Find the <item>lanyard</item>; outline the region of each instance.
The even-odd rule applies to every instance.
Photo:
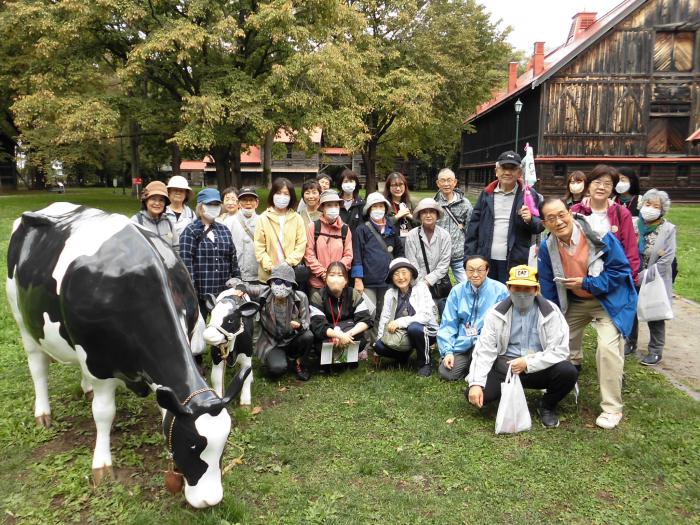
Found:
[[[330,309],[331,319],[334,327],[338,326],[338,322],[339,323],[341,319],[342,303],[342,299],[338,299],[338,313],[337,318],[334,314],[334,311],[331,299],[329,296],[328,300]]]
[[[478,305],[479,293],[478,289],[477,289],[470,311],[469,317],[467,321],[467,326],[470,327],[472,326],[472,319],[476,324],[478,312]]]

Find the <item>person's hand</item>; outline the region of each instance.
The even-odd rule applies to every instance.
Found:
[[[425,285],[429,287],[432,286],[430,282],[426,279],[428,278],[424,279],[424,281]]]
[[[233,291],[233,295],[240,298],[244,296],[245,294],[246,293],[242,290],[237,289]]]
[[[469,388],[468,399],[471,404],[479,408],[483,408],[483,388],[478,385],[474,385]]]
[[[299,329],[301,326],[301,324],[297,321],[291,321],[290,323],[290,327],[295,330]]]
[[[560,282],[568,289],[571,290],[581,290],[582,286],[583,278],[581,277],[574,278],[567,278]]]
[[[411,213],[409,209],[407,208],[401,208],[395,215],[395,220],[399,220],[407,216],[409,216],[410,218]]]
[[[519,374],[527,371],[527,360],[523,357],[521,357],[507,362],[511,367],[512,373]]]
[[[352,336],[348,333],[340,333],[336,336],[338,340],[338,346],[345,347],[355,342]]]
[[[532,215],[529,208],[525,205],[523,205],[520,210],[520,213],[521,217],[525,223],[529,224],[531,222],[532,216]]]
[[[355,278],[354,288],[358,293],[362,294],[364,290],[364,285],[363,280],[359,278]]]
[[[443,360],[443,364],[447,370],[452,370],[452,369],[454,365],[454,354],[447,354]]]
[[[395,333],[398,328],[396,321],[390,321],[387,326],[387,331],[390,333]]]

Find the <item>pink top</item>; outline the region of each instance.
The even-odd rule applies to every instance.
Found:
[[[352,242],[352,234],[348,227],[344,244],[341,236],[343,223],[341,217],[337,218],[333,224],[329,224],[325,216],[321,216],[321,233],[318,238],[318,248],[314,237],[315,227],[314,222],[309,223],[306,230],[307,240],[305,255],[305,262],[310,271],[309,285],[314,288],[323,288],[325,284],[326,269],[331,262],[340,261],[350,271],[353,257]]]

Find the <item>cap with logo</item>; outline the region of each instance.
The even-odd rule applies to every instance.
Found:
[[[537,270],[534,268],[527,265],[519,265],[510,269],[509,276],[509,280],[505,282],[508,285],[514,285],[535,287],[538,286]]]
[[[505,151],[499,155],[497,161],[499,166],[510,165],[516,166],[520,166],[522,162],[521,156],[513,151]]]

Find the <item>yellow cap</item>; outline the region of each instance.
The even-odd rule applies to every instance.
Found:
[[[508,285],[533,286],[538,286],[537,271],[536,269],[527,265],[519,265],[510,269],[509,276],[509,280],[505,283]]]

